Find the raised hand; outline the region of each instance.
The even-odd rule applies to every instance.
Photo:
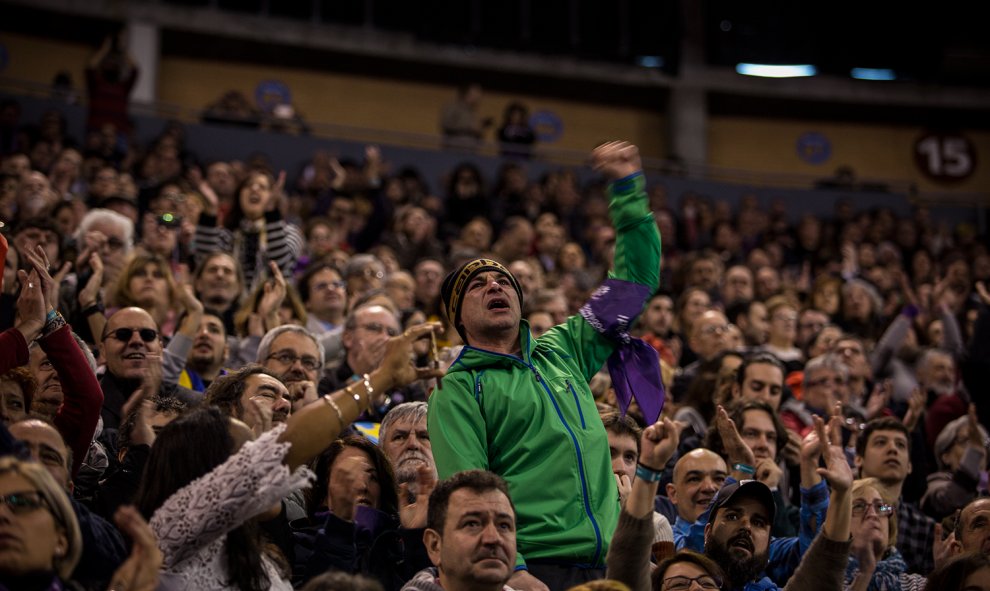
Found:
[[[278,265],[273,261],[269,261],[269,268],[273,277],[265,282],[263,288],[263,292],[258,304],[258,314],[263,318],[269,318],[276,315],[286,296],[287,288],[286,282]]]
[[[427,367],[420,368],[415,366],[413,361],[414,357],[412,347],[413,343],[421,338],[428,337],[431,332],[438,334],[442,331],[442,324],[437,322],[416,325],[409,328],[401,335],[389,339],[386,343],[385,355],[380,366],[373,373],[382,379],[386,390],[407,385],[417,380],[442,377],[445,373],[443,369]]]
[[[819,439],[823,444],[823,457],[826,467],[817,469],[817,473],[828,482],[831,488],[835,491],[847,492],[851,487],[854,478],[842,447],[841,438],[841,416],[834,416],[830,419],[828,428],[819,416],[815,416],[815,431]]]
[[[58,283],[49,275],[50,263],[47,254],[42,246],[36,245],[34,251],[26,251],[24,255],[39,279],[45,303],[46,310],[52,310],[56,308],[58,301]],[[68,262],[63,266],[64,272],[60,271],[62,277],[67,271]]]
[[[926,410],[926,395],[919,387],[915,387],[912,392],[908,409],[904,416],[902,421],[909,432],[913,432],[917,427]]]
[[[652,470],[661,471],[672,456],[677,447],[684,424],[664,417],[656,423],[647,427],[642,434],[639,462]]]
[[[890,380],[883,380],[876,384],[866,403],[866,419],[869,420],[878,417],[888,405],[893,389],[892,384]]]
[[[46,318],[46,308],[43,290],[37,271],[33,270],[29,273],[19,269],[17,274],[21,289],[20,295],[17,301],[14,327],[24,336],[25,340],[29,343],[37,338],[44,327]]]
[[[758,459],[755,468],[754,478],[763,483],[772,489],[778,486],[783,473],[779,465],[771,458]]]
[[[286,384],[293,412],[296,412],[308,404],[317,400],[318,398],[317,388],[314,382],[307,380],[291,382]]]
[[[89,267],[93,271],[85,286],[80,291],[78,295],[78,299],[81,306],[86,307],[94,305],[99,299],[100,291],[102,287],[104,268],[102,260],[97,253],[92,253],[89,257]]]
[[[755,456],[751,450],[742,439],[738,431],[734,422],[729,417],[725,409],[720,405],[718,408],[716,416],[716,427],[722,440],[724,448],[729,459],[730,466],[739,463],[751,466],[755,465]]]
[[[595,170],[603,174],[610,180],[619,180],[642,170],[642,164],[638,149],[635,145],[624,141],[612,141],[595,148],[591,155],[592,165]]]
[[[401,504],[399,510],[400,522],[403,528],[412,529],[425,528],[427,520],[427,513],[429,497],[437,483],[436,475],[430,467],[421,464],[417,469],[415,495],[410,501],[409,483],[400,484],[399,496]]]
[[[120,507],[113,517],[119,529],[132,540],[132,549],[129,556],[114,573],[108,590],[151,591],[157,589],[159,582],[159,571],[162,565],[163,557],[152,530],[146,521],[134,507],[125,505]]]

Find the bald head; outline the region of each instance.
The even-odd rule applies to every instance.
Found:
[[[69,477],[71,462],[70,453],[61,435],[52,425],[36,419],[28,419],[12,424],[9,428],[11,435],[26,444],[30,452],[32,461],[40,463],[55,479],[62,486],[67,490],[71,490]]]
[[[667,485],[668,498],[676,505],[679,517],[691,523],[695,522],[708,506],[711,500],[724,482],[728,474],[726,464],[720,456],[707,449],[698,448],[682,456],[675,465],[672,483]]]
[[[728,320],[722,312],[715,310],[707,310],[700,315],[693,325],[689,345],[703,361],[714,357],[720,352],[728,348],[729,333]]]

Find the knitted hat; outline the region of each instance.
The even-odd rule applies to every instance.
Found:
[[[518,296],[520,307],[523,303],[523,293],[517,280],[506,267],[497,261],[485,258],[478,258],[465,263],[445,277],[441,287],[440,296],[447,319],[466,342],[466,335],[463,330],[458,324],[461,306],[467,286],[471,279],[481,272],[494,271],[505,275],[509,280]]]

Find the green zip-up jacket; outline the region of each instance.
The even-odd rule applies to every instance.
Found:
[[[443,380],[443,389],[434,391],[429,401],[428,429],[439,477],[445,478],[466,469],[487,469],[506,479],[517,514],[517,568],[524,568],[526,558],[597,568],[604,567],[608,545],[618,521],[619,503],[606,434],[588,384],[616,347],[598,333],[578,314],[534,341],[527,322],[520,321],[520,357],[505,355],[466,346]],[[653,292],[659,283],[660,237],[649,209],[641,173],[613,182],[610,189],[610,215],[616,231],[616,251],[612,277],[649,286]],[[640,313],[643,304],[628,313],[631,318]]]

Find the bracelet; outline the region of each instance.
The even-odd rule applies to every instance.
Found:
[[[87,318],[94,315],[99,314],[103,314],[105,310],[104,309],[103,305],[98,302],[84,308],[81,313],[83,318]]]
[[[46,324],[50,323],[55,320],[55,319],[58,314],[58,312],[53,308],[47,313],[46,318]]]
[[[339,406],[331,399],[330,394],[326,394],[322,399],[328,406],[334,410],[337,416],[341,428],[343,428],[345,425],[342,412]]]
[[[732,465],[732,469],[746,474],[751,476],[755,475],[756,471],[754,467],[746,464],[740,463],[736,463]]]
[[[362,377],[363,381],[363,385],[365,386],[368,402],[369,408],[372,403],[372,397],[374,392],[374,388],[372,387],[369,374],[365,373]]]
[[[661,480],[663,473],[662,471],[658,471],[648,467],[638,462],[635,474],[636,477],[647,482],[657,482]]]
[[[46,337],[63,327],[67,325],[67,323],[61,314],[53,311],[53,313],[49,313],[39,337],[40,338]]]

